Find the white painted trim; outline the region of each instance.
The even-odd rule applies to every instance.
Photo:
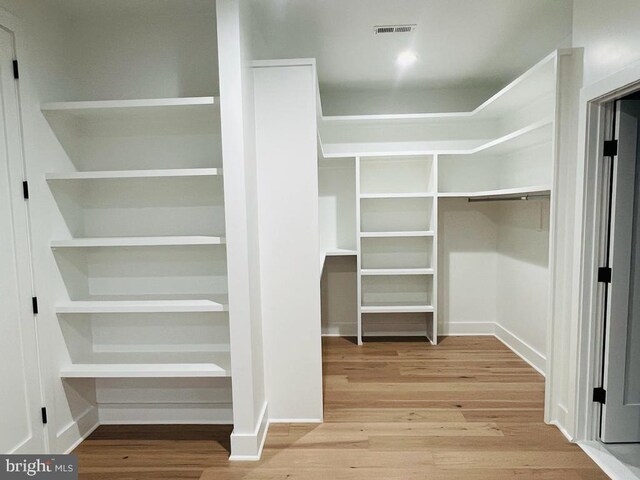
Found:
[[[65,454],[69,454],[74,450],[85,440],[100,426],[100,423],[97,423],[83,435],[67,449],[64,453]]]
[[[494,336],[496,323],[494,322],[455,322],[442,325],[442,329],[439,333],[439,336],[472,336],[477,335],[490,336]]]
[[[597,163],[601,155],[601,140],[604,134],[604,104],[627,94],[640,86],[640,60],[619,71],[591,85],[585,86],[580,93],[578,169],[576,177],[576,225],[574,234],[576,242],[573,277],[575,281],[571,302],[571,326],[568,362],[569,366],[569,378],[573,380],[568,393],[569,409],[564,426],[580,441],[594,441],[596,436],[594,419],[597,409],[590,396],[597,375],[595,365],[601,352],[597,340],[599,320],[598,315],[598,287],[592,279],[598,260],[592,257],[599,243],[596,194],[593,187],[598,179]]]
[[[70,452],[74,449],[95,430],[100,425],[99,416],[99,412],[97,407],[90,407],[78,417],[70,422],[70,423],[58,431],[56,435],[56,442],[58,445],[67,443],[69,446],[62,450],[66,454]],[[86,420],[92,425],[83,432],[82,431],[81,424]],[[73,437],[69,440],[66,440],[67,437]]]
[[[576,443],[575,438],[572,437],[569,433],[559,422],[554,420],[554,421],[549,422],[549,425],[552,425],[559,429],[560,431],[567,440],[572,443]]]
[[[273,418],[269,420],[269,424],[283,424],[287,423],[298,424],[303,424],[307,423],[314,424],[319,424],[324,423],[322,419],[315,418],[309,419],[295,419],[279,418],[275,419]]]
[[[268,403],[265,402],[262,409],[254,432],[248,433],[240,433],[232,432],[231,437],[231,454],[229,458],[230,461],[259,461],[261,456],[267,436],[270,420],[268,416]]]
[[[619,460],[603,446],[597,442],[593,441],[581,441],[576,443],[609,477],[615,480],[638,480],[638,478],[624,463]]]
[[[542,375],[545,376],[546,357],[517,336],[513,333],[496,323],[496,331],[495,336],[515,353],[535,369]]]

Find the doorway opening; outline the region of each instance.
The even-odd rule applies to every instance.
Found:
[[[604,137],[598,165],[598,180],[596,184],[599,215],[594,253],[597,270],[595,321],[593,366],[593,382],[591,418],[591,440],[597,441],[603,449],[623,463],[636,477],[640,478],[640,146],[640,90],[622,94],[601,104],[601,133]]]

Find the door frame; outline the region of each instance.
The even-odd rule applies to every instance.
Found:
[[[47,386],[44,380],[41,358],[42,352],[38,339],[37,323],[32,310],[32,302],[30,297],[35,297],[35,278],[33,264],[31,233],[31,220],[28,202],[25,201],[19,208],[13,207],[14,218],[21,217],[20,224],[22,232],[14,230],[14,234],[20,237],[15,239],[25,246],[16,252],[20,273],[26,278],[19,284],[20,309],[24,317],[29,317],[34,323],[35,344],[37,358],[35,362],[37,379],[39,386],[40,405],[47,405]],[[27,83],[22,77],[19,81],[15,82],[16,104],[20,134],[19,139],[21,154],[18,158],[9,159],[9,172],[16,172],[11,174],[12,188],[20,189],[20,197],[23,190],[18,182],[27,180],[27,171],[25,133],[25,104],[33,103]],[[0,6],[0,28],[9,33],[13,38],[13,49],[14,59],[23,58],[25,50],[23,21]],[[43,451],[38,453],[48,453],[50,449],[50,430],[45,423],[41,430]],[[20,66],[20,76],[25,77],[24,61]]]
[[[603,191],[598,187],[603,181],[602,157],[604,141],[611,138],[611,128],[614,102],[640,89],[640,61],[600,81],[581,90],[580,99],[579,125],[581,129],[578,147],[578,164],[576,192],[576,221],[574,264],[574,284],[572,301],[571,330],[569,352],[569,377],[574,382],[569,393],[575,410],[566,427],[574,441],[592,441],[598,439],[600,416],[600,407],[592,398],[593,389],[600,386],[603,355],[603,284],[597,283],[597,272],[604,247],[602,233],[606,216],[602,214],[604,204]]]

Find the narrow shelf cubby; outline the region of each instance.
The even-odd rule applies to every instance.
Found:
[[[435,189],[435,178],[433,166],[433,160],[431,156],[406,156],[404,157],[369,157],[360,159],[360,192],[362,198],[389,197],[418,196],[432,194]]]
[[[408,232],[429,231],[433,230],[433,198],[428,197],[424,198],[389,198],[361,199],[360,206],[361,234],[371,232]]]
[[[362,238],[361,243],[361,265],[363,270],[376,269],[432,269],[433,245],[433,237],[423,237],[380,237]]]
[[[433,311],[433,276],[429,274],[417,275],[362,276],[361,304],[363,313],[408,312],[428,312]]]

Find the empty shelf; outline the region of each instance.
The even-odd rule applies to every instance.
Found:
[[[412,313],[433,312],[434,310],[433,306],[427,305],[381,305],[377,306],[361,306],[361,313]]]
[[[391,231],[389,232],[361,232],[360,236],[364,238],[375,238],[404,237],[431,237],[435,235],[433,231]]]
[[[60,314],[69,313],[159,313],[218,312],[226,311],[228,306],[209,300],[147,300],[141,301],[129,300],[127,301],[71,301],[57,305],[56,312]]]
[[[119,247],[172,246],[209,245],[219,245],[225,243],[225,237],[207,236],[162,236],[158,237],[116,237],[94,238],[80,238],[65,240],[51,241],[51,248],[77,248],[100,247]]]
[[[81,101],[45,103],[40,106],[42,111],[46,116],[61,115],[74,118],[84,122],[121,121],[133,120],[142,121],[168,119],[176,123],[181,123],[204,118],[214,119],[217,112],[217,101],[214,96],[204,97],[170,98],[152,99],[115,100],[101,101]]]
[[[61,172],[63,173],[47,173],[45,177],[47,181],[78,180],[96,180],[136,178],[169,178],[190,177],[213,176],[218,176],[222,175],[222,168],[190,168],[188,169],[167,169],[145,170],[95,171]]]
[[[60,370],[60,374],[61,378],[178,378],[211,377],[230,377],[230,371],[214,363],[189,363],[187,364],[74,364]]]
[[[546,194],[550,193],[550,187],[547,185],[542,185],[540,186],[521,187],[482,191],[452,192],[442,192],[438,194],[439,197],[460,198],[493,197],[520,195]]]
[[[434,193],[430,192],[417,192],[415,193],[369,193],[361,194],[360,197],[362,199],[372,199],[395,198],[429,198],[434,196]]]
[[[333,249],[335,250],[330,250],[325,253],[325,256],[353,256],[357,255],[357,254],[356,250],[342,249]]]
[[[399,275],[430,275],[434,274],[434,270],[431,268],[396,268],[392,269],[361,269],[361,275],[366,276]]]

